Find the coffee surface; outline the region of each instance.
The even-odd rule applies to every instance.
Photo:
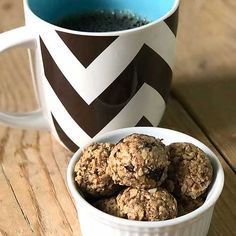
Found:
[[[69,29],[78,31],[93,32],[105,32],[125,30],[134,28],[142,26],[150,22],[144,17],[139,16],[129,11],[116,11],[100,10],[98,11],[92,11],[84,13],[80,13],[61,17],[54,23],[61,27]]]

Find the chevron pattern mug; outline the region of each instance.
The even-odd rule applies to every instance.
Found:
[[[176,33],[177,29],[179,0],[72,0],[24,0],[25,26],[0,34],[0,52],[16,46],[22,46],[28,48],[33,81],[40,106],[39,110],[26,113],[0,113],[0,122],[16,127],[27,128],[42,128],[50,129],[56,138],[66,147],[72,151],[76,151],[81,146],[88,142],[92,138],[102,133],[119,128],[137,126],[157,126],[164,112],[166,100],[170,89],[175,49]],[[132,12],[147,19],[149,23],[139,27],[124,30],[107,32],[92,32],[78,31],[60,27],[54,24],[56,19],[65,15],[90,12],[96,10],[111,10]]]

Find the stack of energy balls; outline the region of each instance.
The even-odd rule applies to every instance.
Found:
[[[105,143],[96,143],[89,146],[85,149],[75,167],[75,179],[78,185],[79,190],[83,192],[85,198],[97,208],[109,214],[120,217],[132,220],[147,221],[157,221],[171,219],[188,213],[196,209],[204,203],[206,191],[212,180],[213,170],[211,163],[208,157],[202,150],[190,143],[173,143],[168,146],[164,145],[161,140],[154,137],[142,134],[132,134],[120,140],[117,144]]]

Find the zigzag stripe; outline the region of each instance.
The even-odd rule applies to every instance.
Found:
[[[66,134],[65,131],[62,130],[62,129],[53,115],[54,114],[50,114],[52,115],[53,122],[55,129],[56,133],[55,131],[56,134],[57,132],[58,140],[61,144],[63,146],[66,148],[68,148],[70,151],[75,152],[79,149],[79,145],[78,147]]]
[[[75,144],[65,133],[57,122],[53,114],[51,114],[53,119],[53,121],[56,131],[55,133],[58,135],[58,139],[61,144],[66,147],[73,152],[76,152],[80,147]],[[140,120],[135,126],[137,127],[144,126],[153,126],[144,115]],[[62,139],[63,141],[63,142],[61,141]]]
[[[75,144],[65,133],[57,122],[53,114],[51,114],[53,119],[53,121],[56,131],[55,133],[58,135],[58,139],[62,145],[68,148],[73,152],[76,152],[80,147]],[[144,126],[153,126],[144,115],[140,120],[135,126],[137,127]],[[63,142],[61,141],[62,139],[63,141]]]
[[[117,116],[102,129],[96,136],[102,133],[108,132],[108,131],[124,127],[131,127],[136,125],[144,115],[153,126],[158,125],[163,114],[165,109],[165,103],[163,99],[159,93],[154,89],[150,86],[148,84],[144,83],[140,89],[124,108],[119,112]],[[152,106],[151,110],[148,104]]]
[[[157,126],[164,112],[165,108],[165,103],[162,97],[157,91],[147,84],[143,84],[143,85],[140,89],[124,108],[119,112],[117,116],[102,129],[96,136],[108,131],[123,127],[127,127],[136,125],[144,115],[153,126]],[[83,146],[92,139],[83,131],[66,110],[56,95],[48,82],[46,78],[44,80],[45,84],[45,88],[47,93],[49,97],[48,101],[50,106],[52,110],[53,115],[60,126],[64,131],[69,138],[78,146]],[[147,104],[152,104],[152,109],[148,108]],[[142,111],[137,108],[142,107]],[[145,101],[143,99],[145,96]]]
[[[77,124],[72,118],[58,98],[51,87],[46,78],[44,78],[44,82],[45,90],[47,94],[48,98],[47,101],[53,115],[59,124],[66,134],[73,142],[79,146],[80,146],[89,141],[91,138],[84,130],[80,128]]]
[[[113,83],[123,70],[124,70],[137,54],[144,44],[147,44],[161,56],[172,69],[173,65],[173,53],[175,45],[175,36],[165,22],[160,22],[152,31],[148,31],[144,34],[143,32],[138,32],[131,35],[130,34],[119,37],[106,49],[85,69],[83,65],[78,60],[55,31],[40,32],[41,37],[55,62],[68,81],[76,91],[83,99],[87,104],[91,104],[109,85]]]
[[[53,60],[50,54],[44,46],[42,41],[42,47],[44,58],[44,64],[45,74],[50,84],[58,98],[71,116],[89,136],[93,137],[113,119],[121,110],[141,87],[145,83],[146,83],[159,92],[164,99],[166,99],[170,85],[172,72],[164,60],[159,55],[146,45],[144,45],[138,54],[130,64],[114,82],[90,105],[87,105],[80,96],[67,81]]]
[[[177,35],[178,19],[179,8],[176,9],[176,10],[171,16],[164,20],[165,22],[171,30],[175,36]]]

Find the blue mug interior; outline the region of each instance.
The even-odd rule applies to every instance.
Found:
[[[176,2],[176,0],[39,0],[28,0],[28,4],[32,12],[42,19],[48,22],[53,24],[58,18],[78,13],[82,13],[95,10],[127,10],[133,12],[133,13],[143,17],[151,22],[156,20],[165,15],[172,9]]]

